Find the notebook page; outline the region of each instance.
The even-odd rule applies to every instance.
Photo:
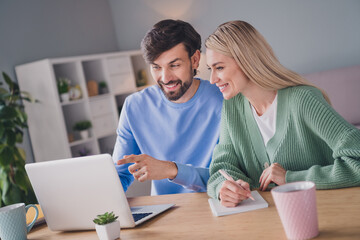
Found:
[[[241,202],[238,206],[230,208],[221,205],[221,204],[218,200],[210,198],[208,201],[214,216],[221,216],[233,214],[250,211],[254,210],[268,207],[268,204],[257,191],[252,191],[251,193],[255,200],[247,199]]]

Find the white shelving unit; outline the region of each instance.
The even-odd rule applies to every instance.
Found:
[[[16,71],[18,81],[21,90],[30,92],[32,96],[40,101],[39,103],[30,103],[24,102],[28,120],[29,132],[36,162],[80,156],[80,151],[88,150],[88,155],[103,153],[112,153],[116,137],[116,129],[121,108],[126,96],[144,87],[137,88],[136,77],[139,70],[145,70],[147,77],[147,86],[154,84],[150,74],[148,65],[143,61],[141,50],[71,57],[63,58],[46,59],[17,66]],[[71,80],[71,86],[79,85],[83,96],[79,99],[61,103],[57,87],[57,81],[58,77],[65,77]],[[97,82],[106,81],[109,92],[90,97],[87,90],[87,83],[90,79]],[[84,120],[90,120],[92,124],[89,138],[83,139],[72,129],[75,123]],[[70,135],[74,140],[70,142]]]

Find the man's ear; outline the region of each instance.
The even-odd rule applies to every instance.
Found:
[[[192,67],[193,69],[197,69],[199,66],[200,61],[200,57],[201,55],[199,50],[196,50],[194,54],[192,55],[191,60]]]

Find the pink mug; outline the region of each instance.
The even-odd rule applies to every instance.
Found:
[[[297,182],[289,183],[273,188],[271,192],[273,198],[279,215],[287,237],[289,239],[309,239],[317,236],[319,232],[318,229],[318,222],[316,202],[316,187],[314,183],[309,181]]]

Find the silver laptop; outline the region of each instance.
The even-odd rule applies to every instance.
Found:
[[[118,219],[122,228],[130,228],[135,226],[174,206],[174,204],[168,204],[141,206],[130,208],[118,175],[111,157],[108,153],[90,156],[27,164],[25,167],[30,180],[40,205],[42,209],[48,226],[51,230],[56,231],[86,230],[95,228],[93,220],[97,215],[112,211],[119,217]]]

